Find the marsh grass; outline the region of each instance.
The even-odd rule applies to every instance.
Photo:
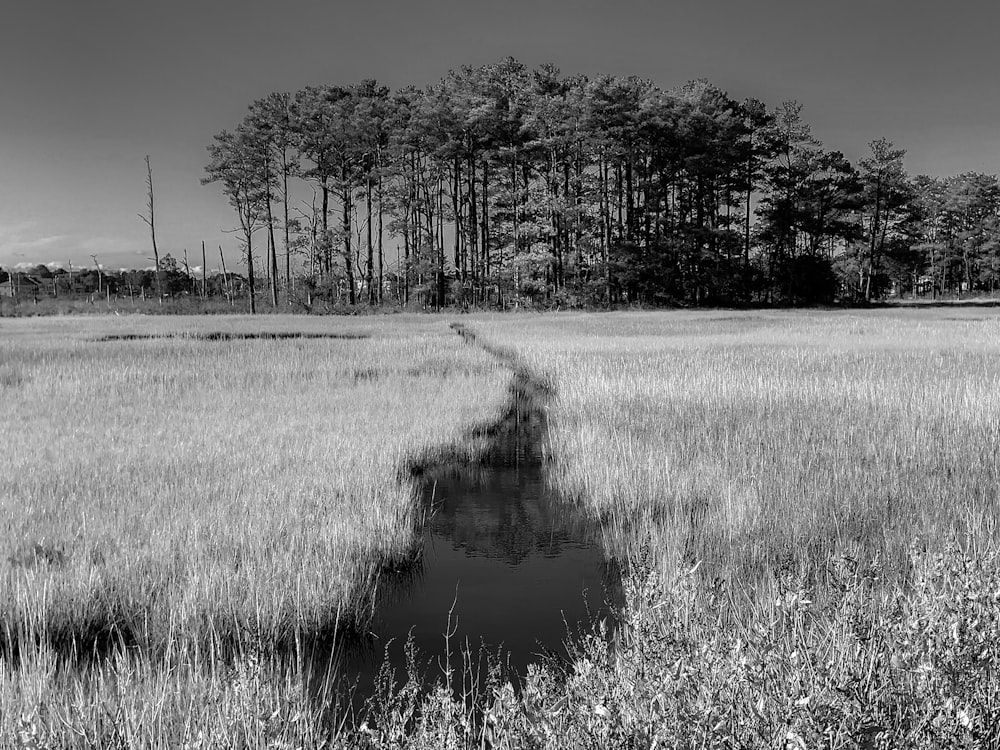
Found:
[[[16,438],[6,456],[0,482],[10,563],[2,580],[3,622],[22,622],[25,603],[43,610],[49,636],[57,645],[113,632],[144,647],[158,647],[178,633],[197,638],[234,639],[247,628],[271,642],[291,642],[296,634],[325,630],[358,611],[358,602],[385,560],[407,557],[413,538],[416,489],[402,479],[406,467],[445,444],[457,443],[470,424],[490,420],[502,409],[505,374],[480,353],[464,347],[444,332],[373,341],[308,339],[143,340],[96,344],[85,340],[56,337],[40,346],[8,339],[4,358],[29,373],[5,412]],[[356,376],[378,371],[378,378]]]
[[[879,555],[890,568],[906,577],[909,546],[915,542],[932,549],[953,536],[992,539],[1000,473],[1000,317],[958,323],[923,314],[869,313],[864,315],[775,313],[749,316],[647,315],[537,318],[519,322],[485,321],[479,326],[487,339],[526,342],[518,349],[527,362],[559,384],[549,417],[554,483],[605,522],[609,542],[624,559],[650,548],[662,557],[664,571],[700,562],[708,580],[721,575],[751,586],[785,572],[803,576],[811,584],[821,584],[826,560],[839,555]]]
[[[411,468],[439,455],[442,445],[466,446],[463,439],[473,425],[494,421],[505,409],[507,374],[486,355],[464,346],[442,323],[411,320],[307,321],[227,319],[199,320],[8,320],[0,340],[4,377],[4,432],[9,436],[0,473],[3,561],[0,583],[0,656],[6,676],[0,735],[11,736],[11,717],[32,707],[17,695],[44,694],[44,687],[11,696],[11,682],[35,678],[63,700],[74,683],[88,707],[126,673],[142,675],[142,690],[158,691],[182,673],[190,691],[214,691],[225,683],[222,666],[260,653],[265,671],[277,672],[280,653],[303,657],[305,642],[335,637],[339,628],[363,627],[377,578],[412,556],[419,509]],[[73,678],[51,665],[66,662],[81,671]],[[98,336],[150,336],[98,342]]]
[[[86,296],[58,297],[43,296],[38,298],[24,297],[13,299],[6,297],[0,298],[0,317],[80,316],[139,315],[175,316],[208,315],[231,316],[249,311],[248,299],[235,299],[232,303],[223,297],[211,297],[207,299],[189,295],[157,300],[153,294],[144,299],[137,295],[131,298],[126,295],[114,295],[109,302],[105,295],[94,294]],[[261,314],[303,312],[305,307],[297,301],[291,306],[283,302],[276,308],[258,302],[258,310]]]
[[[536,692],[561,708],[574,698],[586,706],[583,717],[560,709],[544,742],[549,746],[803,747],[996,747],[1000,713],[996,655],[989,646],[1000,620],[1000,584],[996,577],[1000,431],[1000,317],[881,311],[865,313],[639,314],[481,319],[473,323],[484,340],[515,348],[528,365],[557,384],[549,415],[553,483],[603,522],[607,549],[626,564],[631,589],[616,653],[590,639],[578,654],[577,670],[561,680],[543,679]]]
[[[117,648],[118,656],[67,675],[45,638],[0,669],[0,733],[42,746],[121,746],[124,726],[136,746],[504,748],[985,748],[1000,747],[1000,559],[995,518],[1000,478],[1000,318],[991,314],[925,311],[846,313],[698,313],[473,317],[467,325],[494,351],[508,351],[553,394],[548,406],[550,478],[564,494],[603,522],[606,549],[625,567],[625,604],[613,642],[600,629],[569,642],[571,660],[533,665],[521,693],[495,674],[457,698],[452,687],[467,672],[459,657],[430,691],[419,688],[415,670],[400,680],[388,680],[369,723],[354,728],[332,725],[303,691],[302,665],[282,665],[244,634],[234,661],[174,630],[166,641],[173,666]],[[351,360],[336,382],[381,389],[396,378],[457,377],[452,352],[412,362],[390,347],[374,362]],[[55,533],[12,549],[17,576],[55,581],[79,561],[76,544]],[[44,342],[19,358],[17,394],[48,381]],[[22,587],[24,629],[46,627],[46,586]],[[205,342],[141,342],[159,362]],[[467,349],[453,354],[472,357],[468,379],[489,377],[489,367]],[[372,342],[320,342],[307,346],[367,348]],[[381,331],[379,341],[406,346],[406,336]],[[262,584],[270,592],[288,583],[279,573]],[[101,548],[96,559],[115,559],[119,551]],[[51,565],[57,550],[68,556],[62,568]],[[461,415],[466,425],[482,416],[474,409]],[[262,342],[226,342],[244,350]],[[347,515],[349,524],[373,522]]]

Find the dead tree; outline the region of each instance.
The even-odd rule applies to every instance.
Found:
[[[148,216],[139,215],[142,220],[150,226],[152,245],[154,256],[156,290],[158,299],[162,304],[162,296],[160,266],[158,251],[155,235],[154,200],[154,196],[150,158],[147,154],[144,159],[147,167],[147,202]]]
[[[96,255],[92,254],[91,256],[94,262],[96,269],[98,273],[98,293],[101,293],[103,288],[103,276],[101,268]]]

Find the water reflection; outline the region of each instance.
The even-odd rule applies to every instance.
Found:
[[[411,636],[430,677],[436,679],[445,660],[445,632],[450,632],[451,664],[457,663],[461,649],[476,653],[482,645],[495,654],[502,647],[516,680],[540,654],[563,653],[566,636],[609,614],[608,601],[615,602],[620,598],[620,577],[616,568],[605,561],[598,528],[565,504],[545,485],[543,448],[545,427],[544,412],[522,407],[509,416],[479,464],[440,466],[423,478],[425,506],[429,515],[423,527],[421,558],[405,575],[385,579],[376,603],[369,642],[344,646],[340,655],[340,676],[349,680],[357,675],[356,709],[373,688],[375,676],[386,652],[400,674],[405,666],[404,641]]]

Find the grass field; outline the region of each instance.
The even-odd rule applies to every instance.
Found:
[[[508,375],[484,353],[464,346],[442,320],[409,318],[325,319],[73,319],[5,321],[0,339],[0,377],[6,440],[0,483],[4,569],[0,581],[0,639],[7,648],[41,642],[56,655],[89,651],[95,643],[134,646],[150,660],[137,666],[153,681],[171,682],[156,666],[183,663],[191,654],[252,653],[262,645],[293,646],[363,618],[364,597],[383,568],[409,556],[418,509],[406,469],[450,445],[459,445],[470,425],[495,420],[505,406]],[[8,684],[0,714],[0,736],[11,737],[13,719],[38,707],[10,711],[22,686]],[[244,332],[278,334],[291,331],[310,335],[363,336],[368,338],[239,339]],[[152,337],[129,340],[100,340],[121,335]],[[31,672],[8,672],[14,683]],[[208,333],[234,337],[201,340]]]
[[[1000,316],[990,311],[917,311],[634,314],[496,318],[478,323],[483,339],[517,349],[533,369],[555,385],[557,395],[550,412],[554,483],[603,522],[609,550],[632,563],[630,610],[621,650],[613,659],[598,649],[581,663],[602,664],[552,694],[553,707],[574,696],[578,705],[601,707],[584,725],[553,712],[551,729],[572,744],[611,745],[638,737],[672,746],[875,747],[997,746],[1000,741],[1000,687],[996,646],[1000,631],[1000,579],[997,574],[997,513],[1000,496]]]
[[[815,563],[838,554],[880,554],[893,566],[903,565],[911,543],[936,544],[953,533],[992,536],[1000,462],[1000,315],[950,314],[947,319],[931,315],[872,312],[858,315],[793,313],[578,316],[502,319],[480,325],[484,339],[516,347],[532,367],[558,386],[551,427],[556,480],[562,490],[605,519],[610,538],[655,551],[667,568],[702,560],[714,575],[734,575],[751,582],[780,568],[814,582],[823,572]]]
[[[41,646],[0,667],[0,733],[73,743],[134,746],[639,747],[1000,747],[1000,563],[996,523],[1000,473],[1000,317],[992,310],[932,310],[845,312],[664,313],[462,316],[481,342],[509,349],[555,392],[548,406],[552,481],[572,501],[603,521],[608,552],[626,564],[628,606],[613,649],[598,636],[576,643],[573,664],[533,669],[521,697],[498,685],[478,723],[443,690],[424,698],[406,688],[371,730],[337,736],[308,705],[293,668],[263,659],[256,641],[295,641],[298,633],[324,629],[353,608],[381,562],[405,555],[413,523],[413,491],[398,480],[403,466],[460,439],[470,425],[500,413],[509,375],[447,330],[448,319],[425,317],[353,319],[71,319],[3,324],[0,375],[5,417],[17,437],[0,472],[8,563],[2,600],[6,637],[61,645],[95,632],[123,629],[143,647],[140,659],[126,652],[80,673],[57,669],[53,649]],[[369,339],[150,339],[98,342],[98,336],[135,331],[298,331],[370,335]],[[237,643],[235,660],[224,664],[210,653],[220,643]]]

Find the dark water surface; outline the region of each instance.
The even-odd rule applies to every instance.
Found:
[[[428,516],[422,532],[422,553],[412,569],[384,580],[376,601],[370,637],[341,648],[340,681],[356,679],[355,711],[372,692],[375,676],[387,652],[399,680],[403,678],[406,638],[411,635],[429,682],[441,678],[446,656],[445,632],[450,632],[451,665],[460,667],[462,649],[478,655],[481,644],[495,654],[501,648],[513,673],[508,675],[516,685],[530,663],[547,654],[565,655],[566,637],[590,626],[599,618],[611,618],[608,603],[617,604],[621,596],[620,575],[615,565],[605,560],[598,526],[584,519],[546,485],[544,466],[545,417],[543,409],[523,401],[497,430],[489,450],[478,463],[437,467],[422,478]]]
[[[138,333],[103,335],[95,340],[101,342],[172,339],[181,339],[211,341],[270,340],[332,339],[341,340],[358,340],[370,338],[368,334],[315,332],[229,332],[225,331],[205,332],[191,331],[193,332],[137,334]]]

